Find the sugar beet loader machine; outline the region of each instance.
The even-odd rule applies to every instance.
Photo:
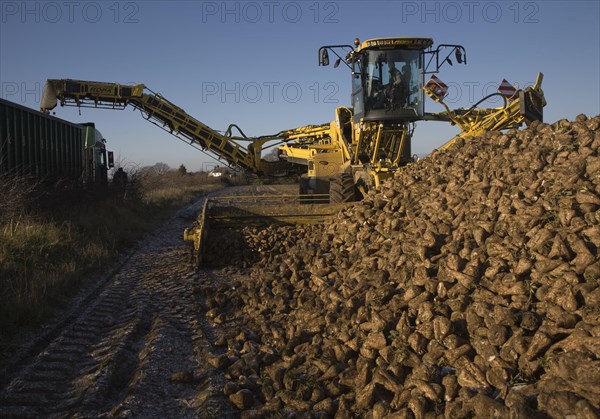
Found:
[[[193,241],[197,262],[201,261],[202,242],[207,240],[207,231],[220,223],[254,219],[286,223],[319,222],[334,215],[341,206],[361,198],[402,167],[414,161],[411,151],[411,141],[416,121],[427,120],[448,122],[461,128],[461,133],[441,147],[447,148],[459,138],[475,137],[486,131],[517,128],[523,124],[542,119],[546,102],[541,87],[543,75],[539,74],[533,86],[518,90],[504,80],[496,93],[486,96],[469,108],[451,110],[444,102],[448,87],[435,75],[445,63],[466,64],[466,51],[462,45],[439,44],[434,50],[432,38],[379,38],[360,42],[357,38],[353,45],[330,45],[319,48],[319,65],[328,66],[330,53],[337,57],[334,67],[342,63],[352,71],[352,106],[336,108],[334,121],[327,124],[306,126],[259,137],[247,138],[241,129],[232,123],[223,134],[206,126],[160,95],[149,90],[143,85],[128,86],[112,83],[71,80],[47,80],[40,108],[47,112],[59,104],[70,106],[122,109],[129,105],[140,110],[144,117],[179,138],[238,167],[261,176],[300,175],[299,194],[291,205],[248,205],[228,197],[221,206],[216,198],[207,200],[198,223],[184,233],[185,240]],[[428,113],[424,110],[425,94],[445,108],[444,112]],[[273,146],[277,141],[279,161],[271,162],[262,158],[262,151]],[[502,98],[502,107],[480,109],[479,105],[494,96]],[[432,77],[425,83],[427,74]],[[299,202],[310,205],[294,205]]]

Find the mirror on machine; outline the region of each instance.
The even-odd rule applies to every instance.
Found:
[[[455,52],[455,56],[456,60],[459,64],[462,64],[463,62],[463,55],[461,50],[459,49],[461,48],[456,48]]]
[[[320,63],[318,63],[322,66],[328,66],[329,64],[329,59],[328,52],[326,48],[322,48],[321,50],[320,59]]]
[[[114,152],[110,151],[107,152],[108,158],[108,166],[109,168],[113,168],[114,166]]]

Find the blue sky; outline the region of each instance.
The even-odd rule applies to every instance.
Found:
[[[546,98],[545,120],[572,119],[579,114],[600,114],[600,1],[460,1],[438,2],[406,1],[261,1],[239,2],[205,1],[46,1],[28,2],[0,0],[0,97],[38,110],[42,86],[47,78],[66,78],[124,83],[141,83],[158,92],[213,129],[222,130],[234,122],[249,135],[262,135],[309,124],[325,123],[333,119],[335,107],[350,105],[350,76],[347,68],[317,67],[317,50],[322,45],[351,44],[355,38],[423,36],[433,38],[435,43],[463,44],[467,51],[468,65],[444,66],[438,76],[451,86],[449,106],[466,107],[493,91],[504,77],[513,84],[532,85],[538,71],[543,72]],[[203,170],[217,162],[145,121],[131,109],[120,111],[82,109],[57,107],[55,116],[75,122],[93,121],[109,142],[109,147],[124,161],[148,166],[160,161],[176,167],[183,163],[190,170]],[[444,123],[418,122],[413,141],[413,152],[426,153],[449,140],[458,130]],[[426,111],[441,111],[441,107],[427,98]]]

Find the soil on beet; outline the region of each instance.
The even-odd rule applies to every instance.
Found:
[[[227,265],[228,280],[211,290],[205,301],[211,314],[225,325],[236,324],[222,342],[227,351],[217,364],[227,380],[223,392],[245,417],[282,413],[309,414],[313,417],[568,417],[598,417],[600,410],[600,212],[600,118],[581,115],[574,121],[561,120],[553,124],[535,123],[523,131],[493,132],[455,144],[399,171],[395,177],[326,224],[317,226],[250,228],[220,238],[228,252],[214,252],[210,258],[216,266]]]

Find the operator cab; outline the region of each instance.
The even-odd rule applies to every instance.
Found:
[[[424,85],[424,75],[438,73],[441,66],[446,63],[453,65],[450,55],[454,54],[457,63],[466,64],[466,53],[463,45],[449,44],[440,44],[436,49],[432,48],[433,38],[377,38],[361,42],[356,38],[353,45],[332,45],[322,46],[319,50],[319,65],[324,66],[330,65],[328,51],[333,52],[338,58],[333,66],[337,68],[342,61],[352,72],[352,103],[354,124],[363,121],[401,123],[412,122],[424,119],[424,88],[428,86],[427,93],[436,101],[441,101],[448,88],[440,80],[433,77]],[[337,52],[347,53],[345,58]]]
[[[352,68],[352,103],[355,121],[362,119],[366,121],[379,120],[415,121],[423,118],[424,110],[424,92],[423,88],[424,78],[424,50],[432,46],[433,40],[429,38],[382,38],[365,41],[347,56]]]

